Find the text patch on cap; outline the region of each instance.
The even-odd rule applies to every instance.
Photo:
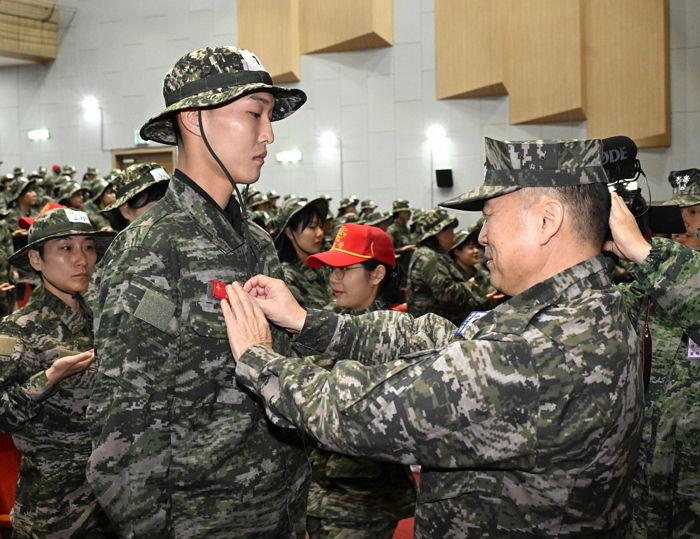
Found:
[[[252,71],[265,71],[264,67],[258,59],[253,53],[249,51],[244,49],[240,49],[239,51],[242,57],[243,62],[247,70]]]
[[[167,172],[162,168],[155,168],[150,171],[151,176],[157,181],[160,181],[169,180],[169,176]]]
[[[75,223],[81,223],[90,224],[89,218],[85,212],[69,209],[65,208],[64,211],[69,221]]]

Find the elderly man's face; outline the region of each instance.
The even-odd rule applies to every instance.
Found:
[[[519,294],[534,284],[533,279],[538,262],[537,258],[539,245],[535,233],[537,220],[530,213],[528,208],[524,206],[521,190],[487,200],[483,209],[485,221],[479,237],[479,242],[485,246],[484,258],[494,287],[512,296]]]

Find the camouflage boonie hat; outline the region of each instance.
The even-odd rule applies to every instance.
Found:
[[[86,174],[91,175],[97,175],[99,172],[97,168],[92,166],[88,166],[87,169]]]
[[[64,165],[61,170],[61,174],[68,175],[76,172],[76,167],[72,165]]]
[[[45,241],[58,238],[75,235],[85,235],[94,237],[96,245],[97,258],[100,259],[115,236],[115,232],[96,231],[85,212],[67,208],[59,208],[47,212],[37,217],[28,232],[27,245],[18,250],[8,260],[13,266],[29,271],[33,270],[28,259],[28,251],[36,248]]]
[[[95,203],[97,203],[99,199],[104,193],[108,188],[112,187],[111,182],[105,179],[96,178],[88,187],[90,199]],[[82,184],[85,185],[85,183]]]
[[[131,165],[125,171],[115,175],[112,185],[115,191],[116,197],[115,201],[104,208],[101,213],[109,212],[126,203],[134,197],[156,183],[163,181],[169,182],[171,177],[158,163],[152,162],[150,163],[142,163]]]
[[[458,231],[455,237],[453,245],[452,250],[456,249],[462,245],[466,242],[470,244],[478,244],[478,236],[480,232],[483,225],[484,220],[482,216],[476,223],[475,223],[469,227],[466,231],[462,230]]]
[[[423,229],[423,233],[419,241],[423,241],[437,234],[447,227],[456,227],[458,224],[458,219],[456,215],[447,213],[447,211],[441,208],[432,208],[426,212],[422,220]]]
[[[343,197],[339,202],[338,209],[344,209],[356,203],[354,201],[351,197]]]
[[[256,207],[269,202],[268,198],[265,194],[260,192],[256,192],[252,197],[248,197],[247,206],[251,208],[251,209],[255,209]]]
[[[23,175],[25,174],[25,170],[21,167],[15,167],[13,171],[13,173],[15,176],[19,175]]]
[[[663,205],[677,205],[680,207],[686,207],[695,205],[700,203],[700,170],[695,167],[690,169],[670,172],[668,180],[673,189],[673,197],[669,200],[664,202]]]
[[[549,141],[502,141],[486,138],[485,143],[484,185],[441,203],[440,206],[462,210],[481,211],[486,200],[528,187],[560,187],[596,183],[607,183],[608,178],[603,166],[603,145],[600,139]]]
[[[272,190],[268,192],[267,195],[268,200],[279,199],[280,197],[280,195],[274,190]]]
[[[409,204],[408,200],[404,199],[393,200],[392,207],[392,212],[393,214],[397,213],[401,211],[413,211]]]
[[[40,174],[44,174],[48,173],[48,170],[46,166],[39,166],[38,169],[38,173]]]
[[[317,207],[317,213],[323,218],[326,214],[328,210],[328,203],[325,199],[317,198],[308,201],[304,198],[300,197],[297,197],[286,200],[279,211],[275,224],[275,233],[274,240],[277,241],[293,217],[305,208],[315,206]]]
[[[76,194],[77,192],[82,191],[85,199],[87,196],[88,190],[77,183],[73,181],[68,181],[62,185],[56,198],[59,203],[63,201],[67,201],[70,197]]]
[[[262,91],[268,92],[276,98],[271,121],[283,119],[291,114],[303,105],[306,100],[306,94],[301,90],[274,86],[271,78],[255,55],[249,51],[229,46],[213,46],[197,49],[188,53],[178,60],[173,68],[166,74],[163,85],[163,94],[166,107],[162,112],[145,123],[139,133],[144,140],[152,140],[163,144],[176,145],[177,141],[173,125],[175,113],[188,109],[206,108],[225,104],[239,97],[253,92]]]
[[[375,212],[371,214],[365,219],[365,223],[372,226],[376,226],[386,221],[392,220],[393,216],[389,210],[379,212]]]
[[[26,191],[36,184],[36,179],[29,179],[25,177],[21,177],[16,179],[10,188],[9,192],[7,196],[6,201],[7,205],[9,206],[13,203]]]
[[[360,211],[364,211],[366,209],[370,209],[374,210],[378,206],[371,200],[363,200],[360,204]]]

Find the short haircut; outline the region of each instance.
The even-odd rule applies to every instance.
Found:
[[[595,182],[597,183],[584,184],[560,187],[531,187],[523,189],[522,193],[527,197],[526,201],[530,202],[541,196],[551,196],[562,202],[570,218],[572,227],[578,238],[585,242],[590,242],[601,250],[609,231],[609,217],[611,205],[611,198],[607,183]]]

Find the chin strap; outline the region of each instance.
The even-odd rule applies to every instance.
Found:
[[[248,216],[247,212],[246,199],[242,197],[236,182],[211,146],[206,136],[203,124],[202,110],[198,109],[198,120],[200,132],[204,143],[209,153],[219,166],[234,189],[239,202],[242,218],[242,229],[244,240],[244,255],[246,267],[248,272],[251,276],[255,274],[259,265],[259,260],[256,253],[248,225]],[[247,196],[249,186],[247,184],[244,189],[244,196]],[[249,253],[252,253],[254,260],[254,264],[251,264]]]

